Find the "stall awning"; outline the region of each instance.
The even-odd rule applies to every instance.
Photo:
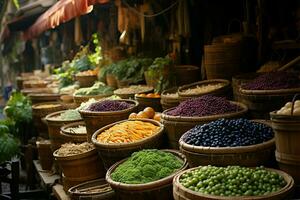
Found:
[[[94,4],[99,3],[106,3],[110,0],[60,0],[46,11],[46,12],[41,15],[31,27],[24,32],[24,39],[26,40],[31,39],[38,36],[39,35],[43,32],[49,29],[52,29],[58,26],[62,23],[64,23],[74,18],[88,13],[92,11],[93,7]]]

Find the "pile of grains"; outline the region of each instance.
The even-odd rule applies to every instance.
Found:
[[[242,86],[243,89],[252,90],[268,90],[285,89],[296,88],[300,87],[300,81],[298,75],[299,74],[288,72],[270,72],[272,73],[267,73],[259,76],[253,80],[243,85]]]
[[[114,91],[115,94],[133,94],[144,93],[148,91],[153,90],[153,87],[138,85],[132,85],[132,86],[124,88],[120,88]]]
[[[213,115],[229,113],[236,112],[242,109],[238,106],[230,103],[230,101],[226,100],[226,98],[221,97],[217,97],[210,95],[205,95],[200,97],[186,100],[186,101],[181,102],[178,106],[171,110],[166,113],[166,114],[174,116],[178,116],[197,117]]]
[[[87,142],[83,142],[85,143],[79,144],[67,143],[62,145],[58,150],[57,153],[57,155],[63,157],[67,156],[71,156],[80,154],[93,150],[94,148],[93,144]]]
[[[124,101],[108,100],[103,100],[105,101],[101,101],[91,104],[87,109],[87,110],[91,111],[100,112],[115,111],[124,110],[133,107],[133,104],[128,103]]]
[[[182,93],[187,95],[196,94],[203,94],[208,93],[221,88],[225,86],[225,83],[215,83],[213,84],[199,85],[194,88],[190,88],[182,91]]]
[[[78,125],[80,126],[72,127],[71,127],[64,129],[65,132],[77,134],[87,134],[87,131],[86,126]]]
[[[63,120],[78,120],[82,119],[82,118],[79,112],[78,111],[73,109],[68,109],[70,110],[67,110],[60,115],[60,119]]]
[[[257,144],[262,143],[271,139],[274,137],[274,132],[273,134],[272,128],[262,123],[255,122],[240,118],[241,119],[221,119],[202,125],[196,125],[193,129],[189,130],[183,139],[185,143],[197,146],[220,147],[228,147],[245,146]]]
[[[183,166],[183,162],[176,157],[176,156],[171,153],[158,150],[144,150],[137,152],[133,153],[131,157],[123,163],[119,165],[111,175],[112,180],[123,183],[130,184],[141,184],[150,182],[158,180],[167,177],[175,172]]]

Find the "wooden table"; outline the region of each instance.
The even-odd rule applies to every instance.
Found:
[[[51,193],[52,185],[60,179],[60,176],[58,174],[54,174],[54,173],[50,171],[42,170],[39,160],[34,160],[33,162],[39,176],[41,180],[41,184],[42,186],[46,191]]]
[[[57,184],[53,186],[52,190],[55,196],[58,200],[70,200],[70,198],[66,193],[64,190],[62,185],[61,184]]]

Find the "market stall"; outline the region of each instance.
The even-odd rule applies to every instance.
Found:
[[[235,21],[240,25],[238,33],[212,35],[210,41],[202,45],[202,65],[188,59],[189,50],[196,47],[192,44],[195,25],[191,16],[195,14],[192,2],[181,0],[164,2],[158,5],[150,1],[141,2],[111,1],[83,1],[61,0],[44,13],[23,35],[26,40],[44,36],[43,32],[50,28],[73,25],[74,45],[81,44],[59,63],[45,64],[44,69],[18,74],[15,87],[4,107],[5,118],[0,120],[0,164],[8,162],[16,156],[27,171],[27,177],[39,177],[35,184],[43,195],[54,196],[58,199],[153,200],[258,199],[297,199],[300,193],[299,154],[300,77],[296,62],[282,68],[264,65],[260,70],[256,71],[258,61],[254,58],[260,47],[255,45],[262,33],[260,27],[251,32],[247,27],[251,17],[258,16],[258,22],[263,23],[260,15],[261,3],[239,2],[245,7],[247,19],[243,27],[240,21],[231,19],[227,26],[230,32]],[[101,16],[107,14],[109,23],[104,24],[105,19],[99,19],[95,33],[91,34],[94,21],[89,18],[94,12]],[[254,6],[258,6],[258,13],[249,13]],[[53,34],[49,43],[60,41]],[[166,5],[165,9],[155,12],[157,8]],[[69,20],[69,25],[62,25]],[[69,33],[66,28],[62,33]]]

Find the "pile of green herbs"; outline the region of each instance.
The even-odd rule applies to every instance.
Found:
[[[147,183],[161,179],[166,177],[172,174],[178,170],[183,167],[183,161],[178,159],[174,154],[167,152],[159,150],[153,149],[149,149],[133,153],[131,157],[127,160],[118,166],[115,170],[111,175],[112,180],[123,183],[130,184],[140,184]]]

